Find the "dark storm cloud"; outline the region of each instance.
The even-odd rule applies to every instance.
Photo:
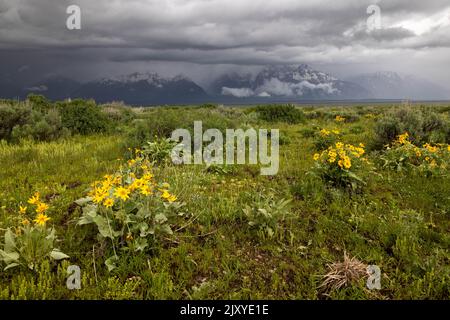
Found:
[[[385,60],[386,64],[407,52],[412,59],[416,56],[434,57],[441,62],[450,49],[450,3],[446,0],[411,1],[403,0],[354,0],[336,1],[312,0],[308,1],[292,0],[174,0],[170,1],[134,0],[120,1],[96,0],[59,1],[55,0],[0,0],[0,48],[4,53],[13,50],[23,51],[22,57],[29,56],[28,61],[19,61],[11,55],[3,54],[7,60],[14,60],[18,67],[26,65],[36,68],[37,64],[55,60],[54,68],[67,70],[72,64],[76,73],[80,65],[101,67],[101,60],[109,67],[113,64],[137,63],[154,61],[208,64],[254,65],[272,63],[302,63],[323,64],[368,63]],[[67,5],[78,4],[82,11],[82,30],[69,31],[65,27]],[[381,9],[381,29],[368,32],[366,21],[368,17],[366,10],[370,4],[377,4]],[[3,60],[0,65],[9,63]]]

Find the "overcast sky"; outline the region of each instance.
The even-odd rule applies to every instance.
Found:
[[[156,71],[165,75],[186,74],[200,83],[225,70],[254,70],[265,64],[307,63],[318,69],[344,78],[355,74],[383,70],[387,70],[420,76],[450,89],[450,0],[338,0],[108,0],[0,0],[0,75],[20,74],[29,79],[51,74],[60,74],[84,80],[138,71]],[[66,29],[67,7],[74,4],[81,8],[81,30]],[[377,4],[381,10],[381,28],[368,31],[367,6]]]

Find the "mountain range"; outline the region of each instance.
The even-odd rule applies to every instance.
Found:
[[[259,103],[282,102],[298,102],[308,100],[348,100],[381,99],[444,100],[450,97],[448,90],[428,81],[410,76],[401,75],[394,72],[379,72],[359,75],[343,80],[326,73],[315,70],[305,64],[298,65],[282,65],[268,66],[256,74],[227,73],[219,77],[203,88],[187,77],[181,75],[170,78],[162,77],[156,73],[133,73],[128,75],[111,78],[103,78],[98,80],[82,83],[60,76],[50,76],[30,85],[20,86],[14,81],[7,77],[0,77],[0,98],[25,98],[29,93],[41,94],[53,100],[61,100],[67,98],[92,98],[101,103],[116,101],[123,101],[128,104],[136,105],[186,104],[212,102],[225,103]]]

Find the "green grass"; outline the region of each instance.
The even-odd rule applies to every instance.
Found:
[[[252,166],[237,166],[231,173],[217,174],[207,172],[204,166],[167,166],[155,169],[156,176],[170,183],[172,190],[185,205],[184,209],[195,217],[194,221],[159,245],[144,253],[123,254],[117,269],[109,273],[103,264],[108,255],[97,244],[94,229],[75,225],[81,211],[72,203],[84,195],[91,182],[119,168],[126,151],[126,134],[78,136],[47,143],[24,142],[17,145],[0,144],[0,230],[9,227],[20,203],[24,203],[36,191],[40,191],[50,205],[51,224],[56,227],[60,240],[59,247],[70,256],[69,261],[45,263],[35,272],[24,269],[13,269],[0,272],[0,299],[328,299],[448,299],[450,295],[450,180],[448,174],[429,178],[413,173],[398,173],[376,169],[375,173],[361,172],[368,184],[358,193],[331,188],[309,173],[313,163],[313,137],[304,137],[301,132],[318,128],[339,129],[346,143],[368,142],[373,134],[374,119],[362,116],[351,123],[336,123],[333,114],[353,114],[373,112],[377,107],[332,107],[324,108],[305,108],[305,114],[316,111],[329,112],[331,116],[308,120],[303,124],[266,123],[249,116],[244,109],[235,108],[231,111],[217,111],[240,128],[240,113],[246,123],[265,128],[278,128],[287,139],[280,147],[280,172],[274,177],[259,176],[259,169]],[[363,282],[327,293],[320,286],[329,263],[342,260],[345,252],[368,264],[377,264],[382,270],[381,291],[369,291]],[[245,205],[258,208],[269,193],[279,199],[292,198],[288,219],[278,224],[273,238],[268,238],[250,227],[242,210]],[[66,289],[67,265],[80,265],[82,276],[82,290]],[[190,111],[183,107],[179,113]]]

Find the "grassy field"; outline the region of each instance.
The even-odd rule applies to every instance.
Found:
[[[263,117],[264,113],[254,108],[221,108],[206,106],[202,108],[189,107],[127,110],[131,116],[105,132],[67,135],[51,141],[34,141],[27,139],[0,143],[0,248],[7,229],[21,235],[19,217],[27,216],[30,221],[35,217],[28,200],[36,191],[49,207],[45,213],[51,218],[45,228],[55,227],[57,237],[55,246],[70,257],[62,260],[44,259],[32,268],[20,265],[0,272],[0,299],[433,299],[448,299],[450,295],[450,170],[447,166],[450,152],[445,136],[445,128],[449,123],[449,108],[444,106],[407,106],[297,107],[303,118]],[[280,129],[280,170],[276,176],[261,176],[257,165],[214,166],[192,165],[174,165],[168,161],[159,161],[153,165],[154,180],[167,182],[181,207],[176,217],[168,222],[173,233],[148,235],[151,240],[145,250],[122,250],[114,269],[109,272],[104,262],[115,249],[108,245],[108,239],[97,236],[98,231],[93,224],[79,225],[84,209],[73,202],[86,196],[92,183],[123,169],[133,152],[145,138],[133,129],[145,122],[151,130],[150,138],[159,141],[173,128],[191,127],[194,120],[203,120],[208,127]],[[430,112],[444,123],[444,137],[431,129],[420,133],[420,140],[409,130],[402,128],[397,133],[409,132],[413,146],[398,141],[398,135],[394,135],[389,150],[379,144],[381,122],[391,119],[390,113],[406,108],[424,113],[424,120]],[[381,270],[381,290],[369,290],[366,286],[366,275],[361,274],[344,286],[324,286],[325,275],[339,267],[345,256],[364,265],[377,265]],[[364,161],[357,166],[358,159],[352,159],[351,176],[331,162],[327,150],[338,142],[364,148]],[[81,270],[81,290],[68,290],[66,286],[68,265],[78,265]],[[436,145],[440,151],[430,151],[437,161],[412,159],[408,151],[424,152]],[[114,114],[114,107],[103,107],[105,113]],[[20,213],[20,206],[28,206],[27,213]],[[153,160],[157,150],[145,154]],[[260,216],[262,211],[268,213],[269,218]]]

